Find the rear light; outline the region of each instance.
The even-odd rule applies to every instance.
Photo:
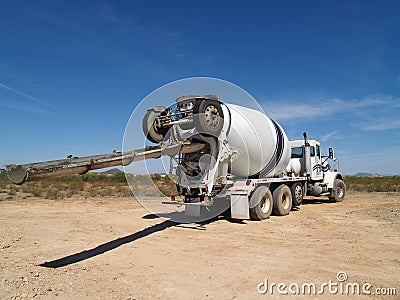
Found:
[[[334,172],[337,172],[339,170],[335,169],[334,168]]]
[[[249,186],[251,183],[251,181],[249,180],[246,181],[246,186]]]
[[[175,195],[173,195],[169,198],[171,198],[171,201],[175,201]]]

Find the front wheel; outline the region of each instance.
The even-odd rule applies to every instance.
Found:
[[[346,187],[343,181],[339,179],[335,179],[334,182],[333,188],[331,194],[330,198],[329,196],[330,201],[335,202],[341,202],[344,200],[346,192]]]
[[[250,199],[250,215],[252,219],[257,220],[261,220],[268,219],[272,212],[273,206],[273,198],[271,193],[268,187],[265,186],[261,186],[256,189],[252,195]]]
[[[302,204],[303,200],[304,193],[303,186],[300,182],[296,182],[298,183],[294,183],[291,187],[292,199],[293,206],[299,206]]]

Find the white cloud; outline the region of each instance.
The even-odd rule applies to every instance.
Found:
[[[306,104],[285,104],[283,105],[278,105],[274,107],[273,105],[264,106],[264,111],[272,118],[278,120],[288,120],[304,118],[312,118],[323,115],[329,112],[331,110],[327,110],[327,107],[321,107],[316,105]]]
[[[34,97],[24,93],[16,89],[2,83],[0,83],[0,88],[4,89],[15,94],[22,96],[33,101],[37,103],[51,107],[53,106],[45,102]]]
[[[121,19],[116,15],[114,11],[114,7],[108,4],[102,3],[104,4],[99,4],[97,10],[97,18],[99,19],[113,23],[120,23],[121,21]]]
[[[265,110],[269,116],[277,120],[288,120],[309,118],[313,118],[326,115],[331,115],[341,111],[346,103],[343,99],[334,98],[329,100],[314,101],[307,103],[300,103],[303,101],[295,102],[296,103],[291,102],[283,104],[269,102],[264,105]]]
[[[37,88],[40,86],[30,78],[29,78],[24,75],[19,74],[15,69],[15,68],[9,65],[10,64],[0,60],[0,76],[4,78],[7,78],[13,81],[23,82],[26,86],[27,85]]]
[[[319,141],[324,142],[330,139],[340,131],[337,130],[333,130],[335,131],[332,131],[326,134],[319,139],[321,140]]]
[[[275,103],[269,102],[265,102],[263,106],[264,110],[270,117],[279,121],[304,119],[305,120],[320,117],[330,118],[335,117],[348,117],[357,118],[361,121],[353,124],[363,130],[374,131],[378,131],[396,129],[400,127],[400,122],[397,118],[387,117],[394,114],[399,107],[400,99],[385,95],[370,95],[360,100],[356,99],[346,100],[339,98],[326,99],[318,101],[313,100],[306,103],[296,102]],[[386,117],[377,119],[376,115],[378,112]]]
[[[369,122],[368,122],[361,123],[354,125],[364,130],[371,131],[383,131],[387,130],[400,129],[400,119],[383,118],[381,119],[376,119]]]
[[[14,102],[10,101],[0,100],[0,106],[7,108],[21,111],[25,111],[33,113],[36,113],[44,115],[52,115],[52,113],[47,110],[35,107],[32,107],[31,105],[24,103]]]
[[[383,175],[400,175],[398,166],[400,165],[400,157],[399,152],[392,148],[383,151],[369,152],[359,151],[350,155],[350,153],[341,157],[340,158],[340,165],[342,169],[342,173],[347,175],[354,174],[360,172],[377,173]]]
[[[75,31],[81,33],[92,35],[94,32],[91,30],[74,22],[67,20],[51,14],[42,12],[41,12],[36,11],[32,12],[32,17],[33,16],[40,19],[44,21],[69,30]]]

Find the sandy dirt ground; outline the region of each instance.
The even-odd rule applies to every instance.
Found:
[[[289,216],[272,218],[261,222],[251,221],[235,222],[229,218],[221,217],[204,224],[178,224],[152,216],[132,198],[80,199],[57,201],[34,199],[9,200],[0,202],[0,299],[36,298],[41,299],[77,299],[81,298],[104,299],[289,299],[291,295],[283,295],[276,290],[265,291],[265,284],[258,285],[268,279],[268,287],[272,283],[297,284],[300,290],[295,299],[306,298],[301,291],[303,283],[315,283],[319,292],[323,283],[340,283],[336,273],[345,271],[347,278],[343,283],[371,284],[372,288],[366,288],[372,295],[362,295],[355,298],[376,299],[400,299],[400,195],[381,193],[349,193],[343,203],[330,203],[324,200],[308,201],[297,211],[292,211]],[[348,299],[348,295],[332,294],[325,286],[323,295],[311,296],[321,298]],[[376,288],[396,288],[396,296],[376,296]],[[296,285],[291,285],[292,291],[296,292]],[[287,287],[283,292],[291,293]]]

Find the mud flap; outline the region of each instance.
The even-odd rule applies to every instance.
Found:
[[[231,206],[231,217],[235,219],[250,219],[249,210],[249,202],[247,193],[245,194],[234,194],[230,196]]]

